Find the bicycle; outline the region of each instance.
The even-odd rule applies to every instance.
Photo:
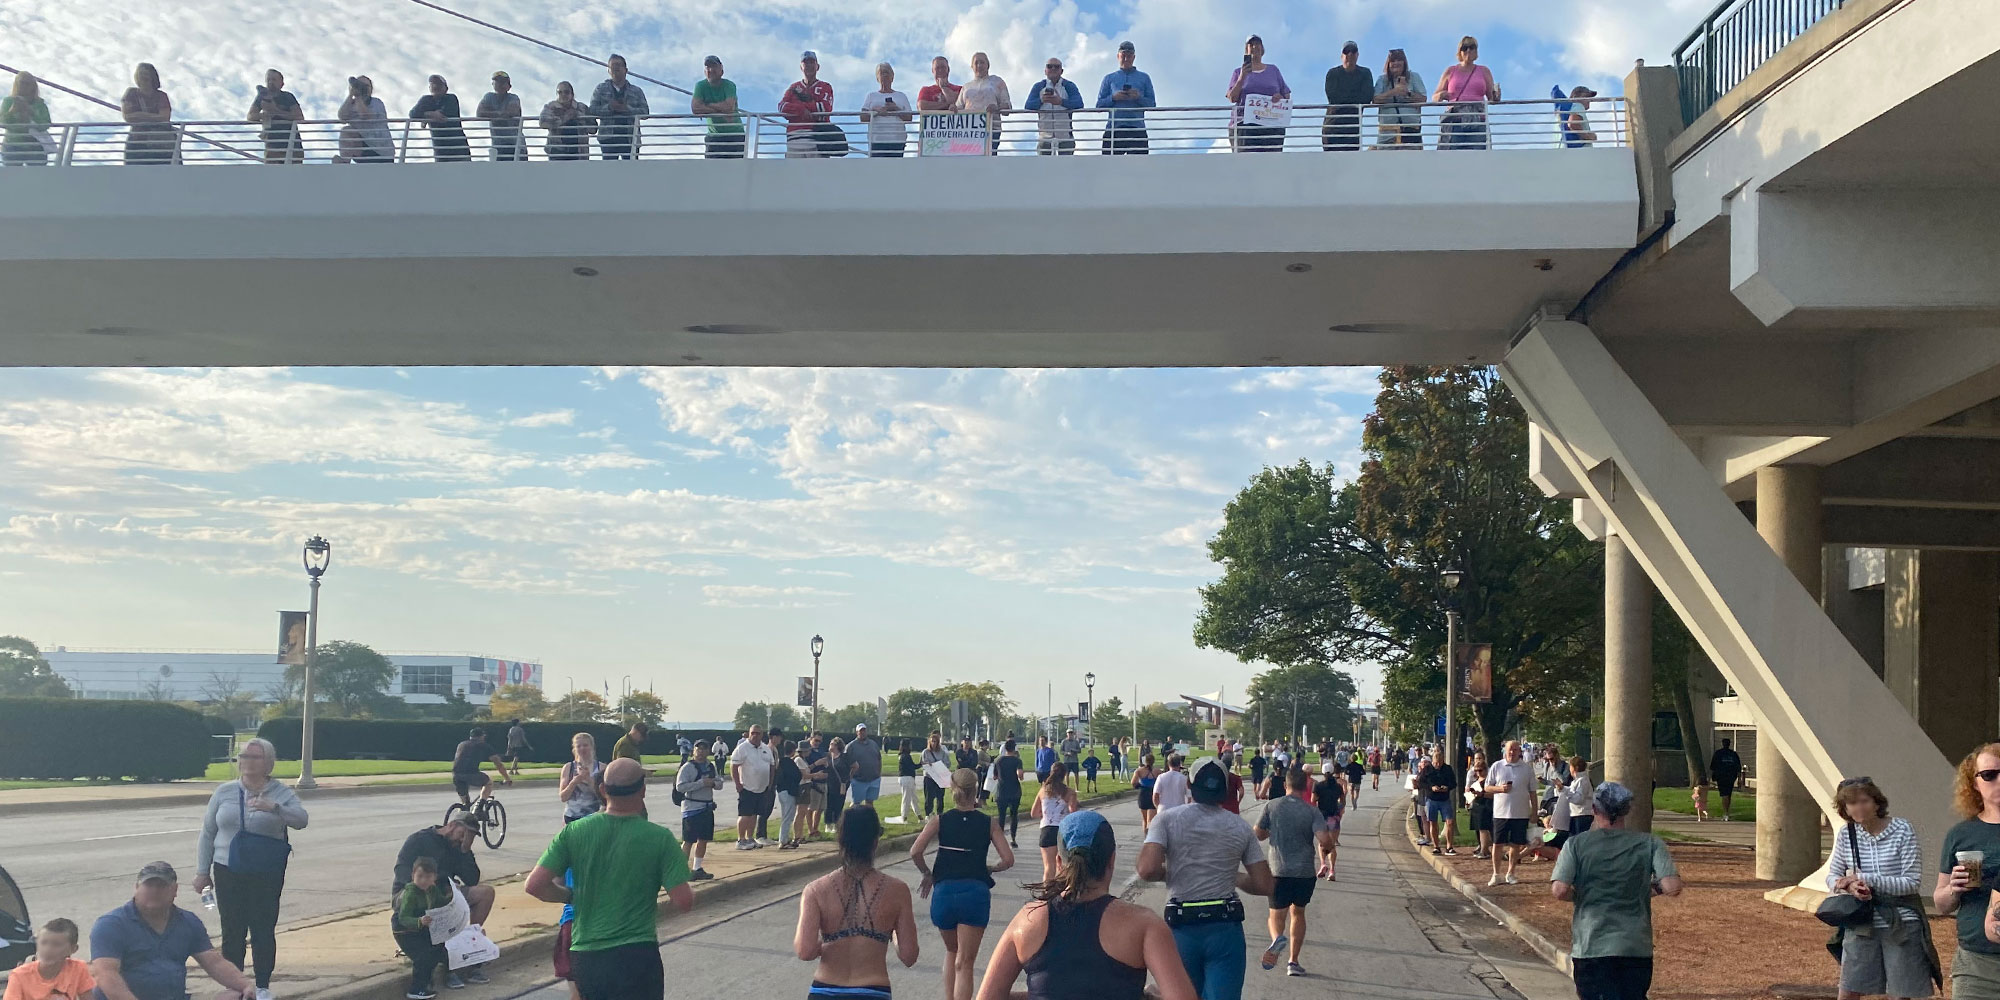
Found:
[[[506,836],[507,826],[506,812],[502,803],[495,797],[482,796],[475,799],[472,806],[454,802],[447,808],[444,821],[447,825],[461,818],[475,830],[490,849],[499,849]]]

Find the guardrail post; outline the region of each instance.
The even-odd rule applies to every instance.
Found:
[[[79,132],[81,126],[76,124],[63,125],[63,137],[59,145],[57,160],[57,166],[71,166]]]

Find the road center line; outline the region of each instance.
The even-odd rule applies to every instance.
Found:
[[[164,835],[179,834],[191,832],[199,832],[201,828],[182,829],[157,831],[142,833],[133,833],[85,838],[80,838],[78,842],[92,842]]]

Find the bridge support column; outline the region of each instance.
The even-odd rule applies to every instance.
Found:
[[[1788,565],[1763,541],[1688,447],[1585,325],[1545,318],[1527,330],[1502,363],[1503,374],[1531,418],[1552,437],[1547,449],[1568,470],[1732,686],[1753,706],[1760,724],[1760,759],[1783,758],[1816,803],[1825,804],[1843,775],[1873,775],[1926,843],[1939,844],[1954,818],[1949,803],[1954,769],[1822,610]],[[1824,890],[1806,886],[1780,893],[1787,904],[1807,905]]]
[[[1884,645],[1885,679],[1891,692],[1904,704],[1948,760],[1956,760],[1991,739],[2000,721],[2000,610],[2000,555],[1990,552],[1890,549],[1886,558]]]
[[[1605,775],[1608,780],[1620,782],[1636,794],[1627,826],[1642,831],[1651,830],[1654,763],[1652,755],[1653,685],[1653,641],[1652,616],[1655,590],[1624,539],[1612,533],[1605,538]]]
[[[1812,873],[1822,863],[1819,854],[1821,805],[1786,760],[1778,754],[1765,754],[1761,744],[1756,766],[1756,874],[1759,879],[1794,882]],[[1819,467],[1801,466],[1767,466],[1756,471],[1756,530],[1817,605],[1823,580],[1823,534]],[[1765,727],[1759,717],[1760,737]]]

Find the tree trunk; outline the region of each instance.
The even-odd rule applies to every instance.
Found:
[[[1683,742],[1690,783],[1706,784],[1709,780],[1707,768],[1708,758],[1694,713],[1694,702],[1691,687],[1691,678],[1695,671],[1695,658],[1706,655],[1697,646],[1689,651],[1689,669],[1673,687],[1675,709]]]

